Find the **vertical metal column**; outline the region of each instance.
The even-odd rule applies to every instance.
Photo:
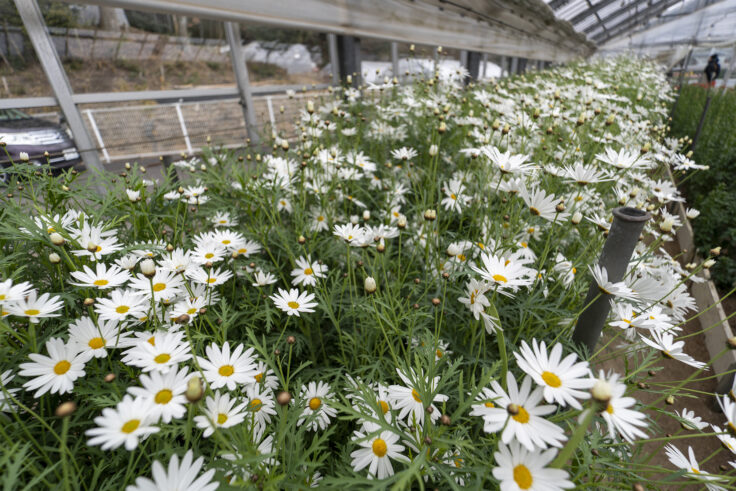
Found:
[[[36,0],[15,0],[17,10],[22,20],[35,51],[71,131],[79,151],[86,165],[98,171],[102,171],[103,167],[92,139],[83,121],[81,113],[72,100],[72,91],[67,77],[51,39],[46,29],[42,15]]]
[[[337,47],[339,62],[339,71],[341,79],[346,84],[348,74],[352,76],[353,81],[352,85],[356,87],[360,86],[362,74],[361,71],[361,62],[360,39],[353,36],[343,35],[337,35]]]
[[[689,50],[687,55],[683,62],[678,79],[678,88],[676,97],[670,112],[670,117],[674,117],[675,111],[677,107],[684,79],[684,75],[689,65],[693,50],[692,46]]]
[[[510,74],[509,60],[507,56],[501,56],[501,60],[500,64],[501,72],[500,78],[504,78],[504,71],[508,77]]]
[[[734,43],[731,56],[728,67],[724,75],[724,84],[720,93],[723,94],[727,89],[728,82],[735,66],[736,66],[736,43]]]
[[[645,211],[629,207],[621,207],[613,210],[614,219],[599,259],[599,265],[607,271],[609,281],[613,283],[620,282],[624,277],[630,260],[646,221],[650,219],[651,215]],[[583,304],[588,306],[579,316],[572,338],[575,343],[587,348],[588,354],[593,354],[611,307],[610,302],[611,295],[601,290],[596,282],[592,281],[586,298]]]
[[[465,67],[467,68],[469,76],[466,80],[466,85],[471,80],[477,81],[479,79],[479,75],[481,59],[481,53],[475,51],[467,52],[466,61]]]
[[[253,108],[253,101],[250,89],[249,78],[241,41],[240,30],[239,24],[231,22],[224,22],[225,33],[230,49],[232,63],[240,96],[248,137],[252,143],[256,145],[260,143],[260,137],[258,133],[256,120]]]
[[[514,75],[518,73],[519,65],[519,61],[518,57],[512,57],[511,60],[509,72],[510,75]]]
[[[391,42],[391,52],[392,68],[394,76],[399,80],[400,78],[399,66],[398,43],[396,42]]]
[[[327,34],[328,48],[331,67],[332,77],[332,85],[339,85],[340,81],[339,63],[337,41],[337,36],[334,34]]]
[[[485,79],[487,73],[488,59],[488,55],[487,53],[483,53],[482,58],[482,65],[481,72],[479,76],[480,81],[481,80]]]

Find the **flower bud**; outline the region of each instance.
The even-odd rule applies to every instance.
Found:
[[[314,103],[312,100],[308,100],[307,103],[307,112],[310,114],[314,113],[315,108],[314,107]]]
[[[710,254],[714,256],[719,256],[721,253],[721,246],[717,246],[719,247],[712,248],[710,251]]]
[[[576,211],[573,215],[571,219],[571,221],[574,225],[578,225],[581,221],[583,217],[581,213]]]
[[[197,376],[193,376],[188,380],[187,384],[187,388],[185,392],[185,396],[188,401],[192,403],[196,403],[203,397],[204,393],[204,389],[203,384],[201,378]]]
[[[60,263],[61,259],[59,255],[55,253],[51,253],[48,257],[50,262],[53,264],[57,264]]]
[[[712,267],[716,262],[715,260],[711,258],[712,259],[707,259],[707,260],[703,262],[703,267],[707,269],[708,268]]]
[[[454,257],[460,254],[462,251],[455,243],[449,245],[446,251],[446,254],[451,257]]]
[[[58,406],[55,411],[55,416],[62,418],[69,416],[75,412],[77,408],[77,404],[73,401],[66,401]]]
[[[430,146],[429,151],[429,155],[431,156],[435,156],[437,155],[439,150],[437,145],[435,144],[434,144]]]
[[[374,293],[377,289],[377,285],[375,280],[374,278],[369,276],[365,278],[364,283],[364,288],[366,292],[366,293],[370,294]]]
[[[52,233],[51,233],[49,237],[52,243],[55,245],[59,246],[65,244],[65,239],[58,233],[54,232]]]
[[[674,222],[671,218],[667,218],[660,223],[659,227],[661,231],[667,233],[671,232],[674,224]]]
[[[362,216],[364,221],[366,221],[370,220],[371,215],[369,209],[368,211],[367,209],[363,211],[363,216]]]
[[[29,161],[29,157],[28,153],[24,152],[20,152],[19,155],[20,160],[24,162],[28,162]]]
[[[96,253],[98,245],[95,243],[90,241],[87,246],[87,251],[88,251],[92,253]]]
[[[385,247],[385,242],[383,238],[380,238],[379,242],[376,247],[376,249],[379,253],[383,253],[385,251],[386,245]]]
[[[403,214],[399,216],[397,222],[397,227],[401,229],[402,229],[406,228],[407,224],[407,221],[406,216],[404,216]]]
[[[592,398],[599,402],[608,403],[612,395],[612,388],[610,384],[606,381],[601,379],[597,379],[595,383],[591,390]]]
[[[283,406],[288,404],[291,400],[291,395],[288,391],[283,391],[278,394],[276,398],[278,403]]]
[[[146,276],[151,276],[155,275],[156,271],[156,266],[153,260],[149,259],[144,259],[140,264],[140,268],[142,273]]]

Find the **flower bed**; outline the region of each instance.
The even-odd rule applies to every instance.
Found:
[[[662,403],[681,391],[686,379],[658,389],[658,400],[643,408],[631,394],[647,388],[636,381],[660,365],[660,353],[694,367],[694,378],[706,365],[684,353],[678,333],[695,306],[684,283],[709,262],[683,269],[660,248],[681,224],[665,205],[680,198],[664,167],[682,161],[675,140],[663,140],[669,90],[662,76],[647,62],[617,60],[577,65],[466,89],[453,74],[398,87],[389,84],[308,104],[302,113],[298,143],[272,136],[273,153],[240,158],[219,152],[178,163],[186,182],[149,181],[143,168],[134,166],[115,179],[101,179],[109,192],[102,198],[87,192],[74,174],[53,178],[16,167],[1,213],[2,397],[2,474],[15,483],[91,489],[256,486],[263,489],[327,486],[544,489],[628,487],[640,483],[667,488],[673,479],[724,484],[732,478],[708,474],[674,442],[665,449],[680,473],[662,477],[664,469],[651,465],[641,446],[659,427],[653,416],[679,419],[692,434],[730,439],[721,429],[706,430],[695,415],[670,413]],[[612,282],[596,263],[617,206],[639,207],[652,213],[623,282]],[[569,341],[591,280],[613,303],[603,342],[590,354]],[[732,404],[724,398],[729,423],[736,422]]]

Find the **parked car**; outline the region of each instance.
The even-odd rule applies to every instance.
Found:
[[[71,167],[82,162],[74,142],[64,129],[58,124],[33,117],[17,109],[0,109],[0,140],[6,144],[5,150],[0,150],[0,181],[4,176],[2,170],[10,165],[10,160],[21,163],[21,152],[28,154],[30,164],[37,166],[50,166],[52,170],[57,172]]]

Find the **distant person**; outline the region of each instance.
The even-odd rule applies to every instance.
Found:
[[[709,57],[709,59],[704,71],[706,78],[707,83],[711,86],[715,86],[715,81],[720,73],[720,66],[718,57],[717,53]]]

